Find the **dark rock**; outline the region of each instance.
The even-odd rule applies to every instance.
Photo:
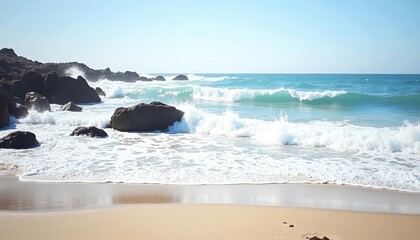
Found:
[[[92,137],[108,137],[108,134],[103,130],[93,126],[89,127],[78,127],[69,135],[71,136],[75,136],[86,135]]]
[[[291,228],[293,228],[295,226],[292,224],[288,226]]]
[[[100,96],[106,96],[105,92],[99,87],[96,87],[95,89],[96,93]]]
[[[331,240],[329,238],[325,236],[321,238],[317,237],[318,236],[314,236],[307,239],[312,240]]]
[[[39,74],[33,71],[28,71],[23,74],[20,79],[17,80],[12,83],[15,87],[15,96],[20,97],[18,98],[24,99],[27,92],[36,92],[40,94],[45,95],[44,86],[44,82],[43,77]]]
[[[0,148],[4,148],[21,149],[29,148],[37,146],[39,144],[36,138],[35,134],[34,134],[30,132],[21,131],[17,131],[9,134],[1,139],[0,140]]]
[[[4,96],[0,94],[0,128],[2,128],[9,125],[9,113],[7,101]]]
[[[19,103],[18,104],[17,102],[16,107],[13,112],[10,113],[15,117],[19,119],[20,118],[25,118],[28,114],[28,108],[25,106]]]
[[[159,81],[165,81],[165,78],[162,76],[158,76],[154,78],[154,80]]]
[[[5,54],[15,56],[17,56],[13,49],[5,48],[4,48],[0,50],[0,54]]]
[[[33,109],[39,112],[51,111],[50,105],[48,99],[44,96],[35,92],[28,92],[25,97],[25,102],[26,106],[30,109]]]
[[[90,68],[84,64],[76,62],[58,63],[41,63],[37,61],[33,61],[24,57],[16,55],[13,49],[4,49],[6,48],[0,50],[0,79],[7,75],[7,80],[20,79],[22,74],[28,71],[34,71],[42,75],[47,74],[52,71],[57,73],[60,76],[66,76],[69,68],[76,68],[83,72],[87,79],[91,81],[97,81],[100,79],[105,79],[122,81],[135,82],[140,76],[135,72],[128,71],[124,72],[112,72],[109,68],[102,70],[97,70]],[[38,92],[42,94],[46,94],[36,89],[29,89],[28,91]],[[23,98],[26,92],[23,92],[20,97]]]
[[[69,102],[65,104],[60,107],[60,111],[65,111],[80,112],[84,109],[83,108],[71,102]]]
[[[140,76],[138,80],[143,81],[152,81],[153,79],[142,76]]]
[[[125,108],[121,107],[116,109],[111,119],[111,127],[117,130],[122,131],[150,131],[165,130],[176,122],[181,120],[184,114],[183,112],[179,110],[172,106],[169,106],[160,102],[153,102],[149,104],[142,103],[129,108]]]
[[[188,80],[188,77],[186,75],[180,74],[182,75],[179,75],[172,79],[175,80]]]
[[[76,79],[69,77],[60,77],[55,74],[48,74],[44,81],[48,97],[52,103],[60,104],[64,104],[68,102],[81,103],[99,102],[102,101],[94,89],[90,87],[84,78],[80,76]]]

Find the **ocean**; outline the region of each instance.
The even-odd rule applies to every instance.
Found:
[[[37,113],[33,111],[24,119],[12,119],[12,127],[0,131],[0,137],[16,130],[26,130],[36,134],[40,147],[24,150],[1,150],[1,162],[19,166],[19,178],[24,181],[69,182],[113,182],[169,184],[320,183],[342,184],[416,192],[420,192],[420,75],[332,74],[188,74],[190,81],[170,81],[176,74],[161,74],[168,80],[164,82],[137,82],[133,83],[103,80],[88,83],[93,87],[101,87],[107,95],[100,104],[81,104],[83,112],[58,112],[60,106],[52,104],[52,112]],[[102,139],[68,136],[78,126],[95,126],[103,128],[108,124],[115,109],[122,106],[126,107],[156,101],[175,106],[186,113],[181,121],[175,124],[165,132],[144,133],[138,132],[121,132],[111,129],[105,129],[110,137]],[[73,68],[69,75],[84,75]],[[158,74],[144,75],[150,77]]]

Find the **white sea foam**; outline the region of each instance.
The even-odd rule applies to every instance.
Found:
[[[73,67],[68,68],[65,72],[66,75],[71,77],[74,78],[78,78],[76,77],[81,76],[86,79],[86,75],[85,74],[80,68],[76,66],[71,66]]]
[[[315,121],[304,123],[295,123],[287,121],[287,116],[283,113],[279,119],[272,121],[266,121],[255,119],[242,118],[237,114],[229,110],[221,115],[208,113],[189,105],[181,105],[180,108],[186,113],[182,121],[175,124],[170,130],[174,132],[188,132],[206,135],[233,137],[246,137],[254,139],[261,143],[269,144],[292,145],[296,145],[308,147],[325,147],[339,151],[374,152],[388,153],[399,152],[416,155],[420,155],[420,124],[416,123],[414,124],[406,123],[402,126],[398,127],[377,127],[357,126],[341,122],[333,122]]]

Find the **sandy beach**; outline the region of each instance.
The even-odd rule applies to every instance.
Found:
[[[336,240],[351,239],[416,239],[420,234],[419,194],[340,186],[297,184],[264,185],[176,186],[133,184],[42,183],[22,182],[15,177],[0,177],[0,230],[4,239],[164,239],[309,239],[314,236]],[[372,212],[368,211],[375,201],[380,208],[371,207]],[[330,209],[324,209],[326,205],[330,205]]]

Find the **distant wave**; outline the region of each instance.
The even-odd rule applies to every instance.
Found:
[[[234,79],[238,79],[238,77],[234,76],[205,76],[194,74],[187,74],[186,76],[188,77],[189,81],[201,81],[216,82],[221,81]],[[168,76],[163,76],[168,80],[172,80],[178,75],[170,75]],[[145,76],[152,76],[150,75],[146,74]]]
[[[209,87],[195,87],[192,95],[194,99],[199,99],[204,100],[224,102],[237,102],[250,100],[254,100],[258,102],[279,102],[297,99],[300,101],[313,101],[311,100],[327,97],[332,98],[340,95],[348,93],[344,91],[301,91],[290,89],[286,89],[282,88],[269,90],[240,89],[213,88]]]
[[[417,156],[420,154],[420,123],[405,123],[399,127],[377,127],[359,126],[348,124],[341,122],[335,122],[314,121],[306,123],[297,123],[289,122],[286,114],[281,115],[278,120],[271,121],[267,121],[255,119],[242,118],[237,114],[231,111],[227,111],[221,115],[212,114],[196,108],[191,105],[181,105],[180,108],[186,113],[181,123],[176,123],[170,130],[175,133],[183,132],[217,136],[236,137],[246,137],[254,139],[259,142],[268,144],[295,145],[310,147],[325,147],[340,151],[373,152],[389,153],[400,152]]]

